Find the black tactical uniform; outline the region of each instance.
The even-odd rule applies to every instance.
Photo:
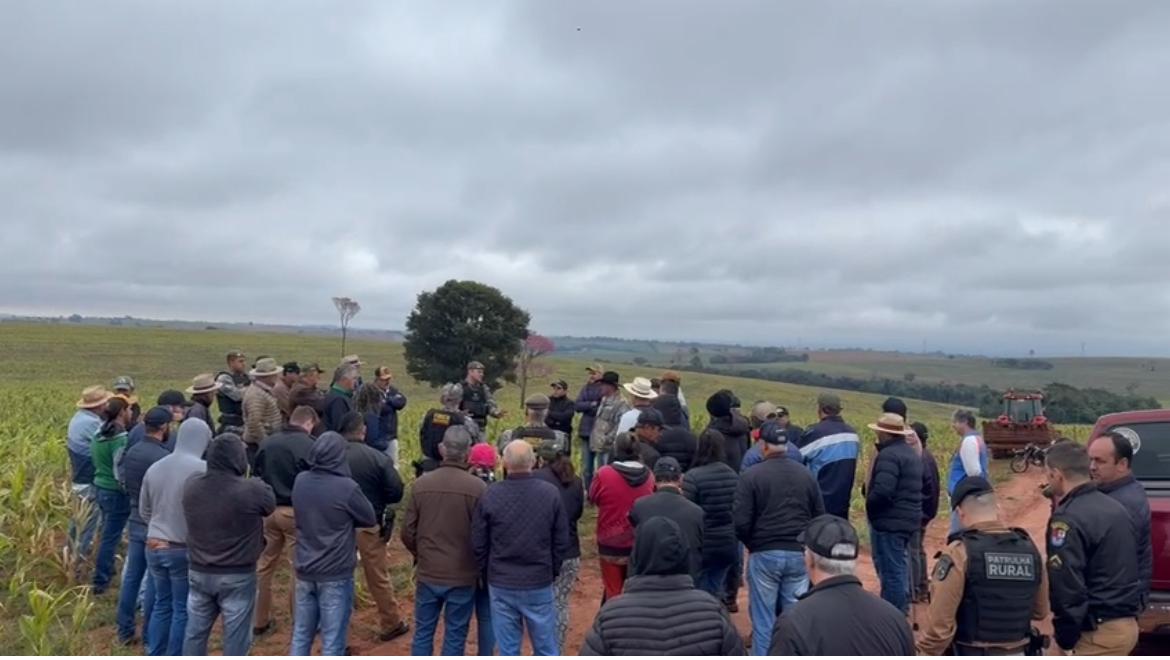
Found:
[[[1126,655],[1131,651],[1137,635],[1136,617],[1141,607],[1142,589],[1139,583],[1138,556],[1132,519],[1121,504],[1098,490],[1095,484],[1087,483],[1075,488],[1056,506],[1048,527],[1047,549],[1054,637],[1061,649],[1077,650],[1079,654],[1102,650],[1110,655]]]
[[[465,379],[461,384],[463,394],[460,409],[473,419],[479,428],[486,429],[487,417],[496,413],[495,405],[490,392],[485,383],[473,384]]]
[[[453,426],[464,425],[465,419],[463,414],[445,409],[431,409],[426,413],[420,429],[420,445],[423,456],[438,462],[443,461],[439,451],[439,446],[447,429]]]
[[[242,395],[238,400],[229,395],[222,387],[216,394],[220,415],[218,419],[219,425],[219,433],[230,431],[241,433],[244,426]],[[223,382],[225,376],[230,379],[235,389],[240,393],[250,385],[250,379],[246,373],[224,372],[217,373],[217,381]]]

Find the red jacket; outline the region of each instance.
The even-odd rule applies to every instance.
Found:
[[[600,555],[608,556],[628,556],[634,544],[634,528],[628,517],[635,501],[654,492],[655,482],[649,470],[641,462],[623,461],[602,467],[592,480],[588,499],[598,507],[596,536]]]

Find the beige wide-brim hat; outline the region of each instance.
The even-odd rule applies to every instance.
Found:
[[[645,399],[655,399],[659,394],[653,390],[651,381],[647,378],[643,377],[637,377],[630,383],[623,384],[623,388],[634,397]]]
[[[283,367],[277,363],[276,359],[270,358],[263,358],[256,363],[253,369],[249,372],[249,376],[254,378],[278,375],[283,374]]]
[[[363,366],[365,363],[360,360],[359,356],[355,354],[351,354],[344,357],[340,364],[343,365]]]
[[[99,384],[84,389],[81,398],[76,402],[76,407],[80,409],[90,409],[105,406],[114,395]]]
[[[903,417],[895,413],[884,413],[876,423],[867,425],[869,429],[879,433],[906,436],[912,433],[912,429],[907,426]]]
[[[209,393],[217,391],[223,386],[217,382],[212,374],[201,374],[193,378],[191,387],[186,388],[186,393],[190,395]]]

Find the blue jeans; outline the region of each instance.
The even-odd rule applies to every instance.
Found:
[[[871,529],[872,558],[879,578],[881,590],[881,598],[905,613],[909,613],[909,590],[908,547],[910,534],[883,532]]]
[[[725,583],[732,566],[732,562],[725,562],[717,564],[704,564],[700,571],[695,584],[696,588],[709,593],[717,599],[722,601],[725,593]]]
[[[542,588],[520,590],[491,586],[490,593],[493,626],[502,656],[520,656],[524,629],[527,625],[534,655],[545,656],[561,655],[557,639],[557,619],[554,590],[550,585]]]
[[[490,593],[488,586],[476,587],[475,594],[475,613],[477,625],[477,639],[478,645],[477,656],[491,656],[495,655],[496,640],[492,620]]]
[[[588,438],[581,438],[579,441],[581,445],[581,475],[586,493],[588,491],[596,470],[595,457],[590,445]]]
[[[155,592],[155,602],[150,618],[147,640],[148,653],[153,656],[170,655],[181,655],[187,618],[188,572],[187,548],[175,548],[153,549],[147,548],[146,558]]]
[[[111,490],[95,487],[97,503],[103,518],[101,535],[93,579],[93,587],[96,594],[104,592],[112,580],[116,552],[130,513],[129,497],[120,490]]]
[[[752,655],[768,655],[771,644],[773,628],[778,617],[776,613],[778,598],[784,607],[794,605],[799,597],[808,590],[809,581],[804,561],[804,551],[782,550],[768,550],[750,554],[748,562],[748,579],[750,603],[750,616],[752,627]]]
[[[149,585],[150,580],[147,572],[145,544],[147,529],[146,524],[130,520],[129,525],[129,541],[126,561],[123,567],[123,575],[117,608],[118,637],[122,642],[134,638],[136,632],[135,617],[138,608],[140,591],[144,583],[147,582],[147,596],[153,598],[153,590]],[[144,640],[149,609],[153,606],[153,602],[146,601],[144,596]]]
[[[415,629],[411,650],[411,656],[429,656],[433,654],[434,636],[440,615],[444,614],[444,634],[441,656],[463,656],[471,618],[475,605],[475,587],[447,587],[427,584],[421,581],[417,583],[415,603]]]
[[[257,576],[255,572],[239,574],[213,574],[189,570],[188,620],[183,646],[183,654],[189,656],[207,656],[208,640],[212,627],[219,615],[223,615],[223,656],[240,656],[247,655],[252,644],[252,620],[256,599]]]
[[[351,577],[346,579],[326,582],[307,581],[297,578],[295,588],[295,620],[290,655],[304,656],[310,654],[312,643],[319,629],[322,636],[322,655],[346,655],[349,620],[352,612],[354,596],[354,581]]]
[[[96,502],[96,488],[92,484],[84,485],[73,484],[73,494],[75,498],[88,504],[88,510],[82,514],[84,516],[83,520],[71,519],[68,534],[69,543],[75,567],[80,568],[83,561],[89,557],[101,518],[101,511]],[[79,525],[81,529],[79,534],[78,529]]]

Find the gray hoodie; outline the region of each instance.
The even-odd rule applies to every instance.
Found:
[[[346,440],[336,432],[325,432],[313,443],[308,460],[311,470],[297,474],[291,496],[297,532],[294,565],[297,577],[302,580],[327,582],[351,578],[356,564],[355,528],[373,527],[378,523],[372,506],[352,478],[346,460]]]
[[[182,500],[187,480],[192,476],[206,472],[206,464],[202,457],[212,437],[212,432],[206,423],[198,419],[188,419],[182,423],[178,431],[175,449],[172,454],[157,461],[146,471],[139,498],[139,514],[148,526],[147,537],[183,544],[187,542],[187,529]]]

